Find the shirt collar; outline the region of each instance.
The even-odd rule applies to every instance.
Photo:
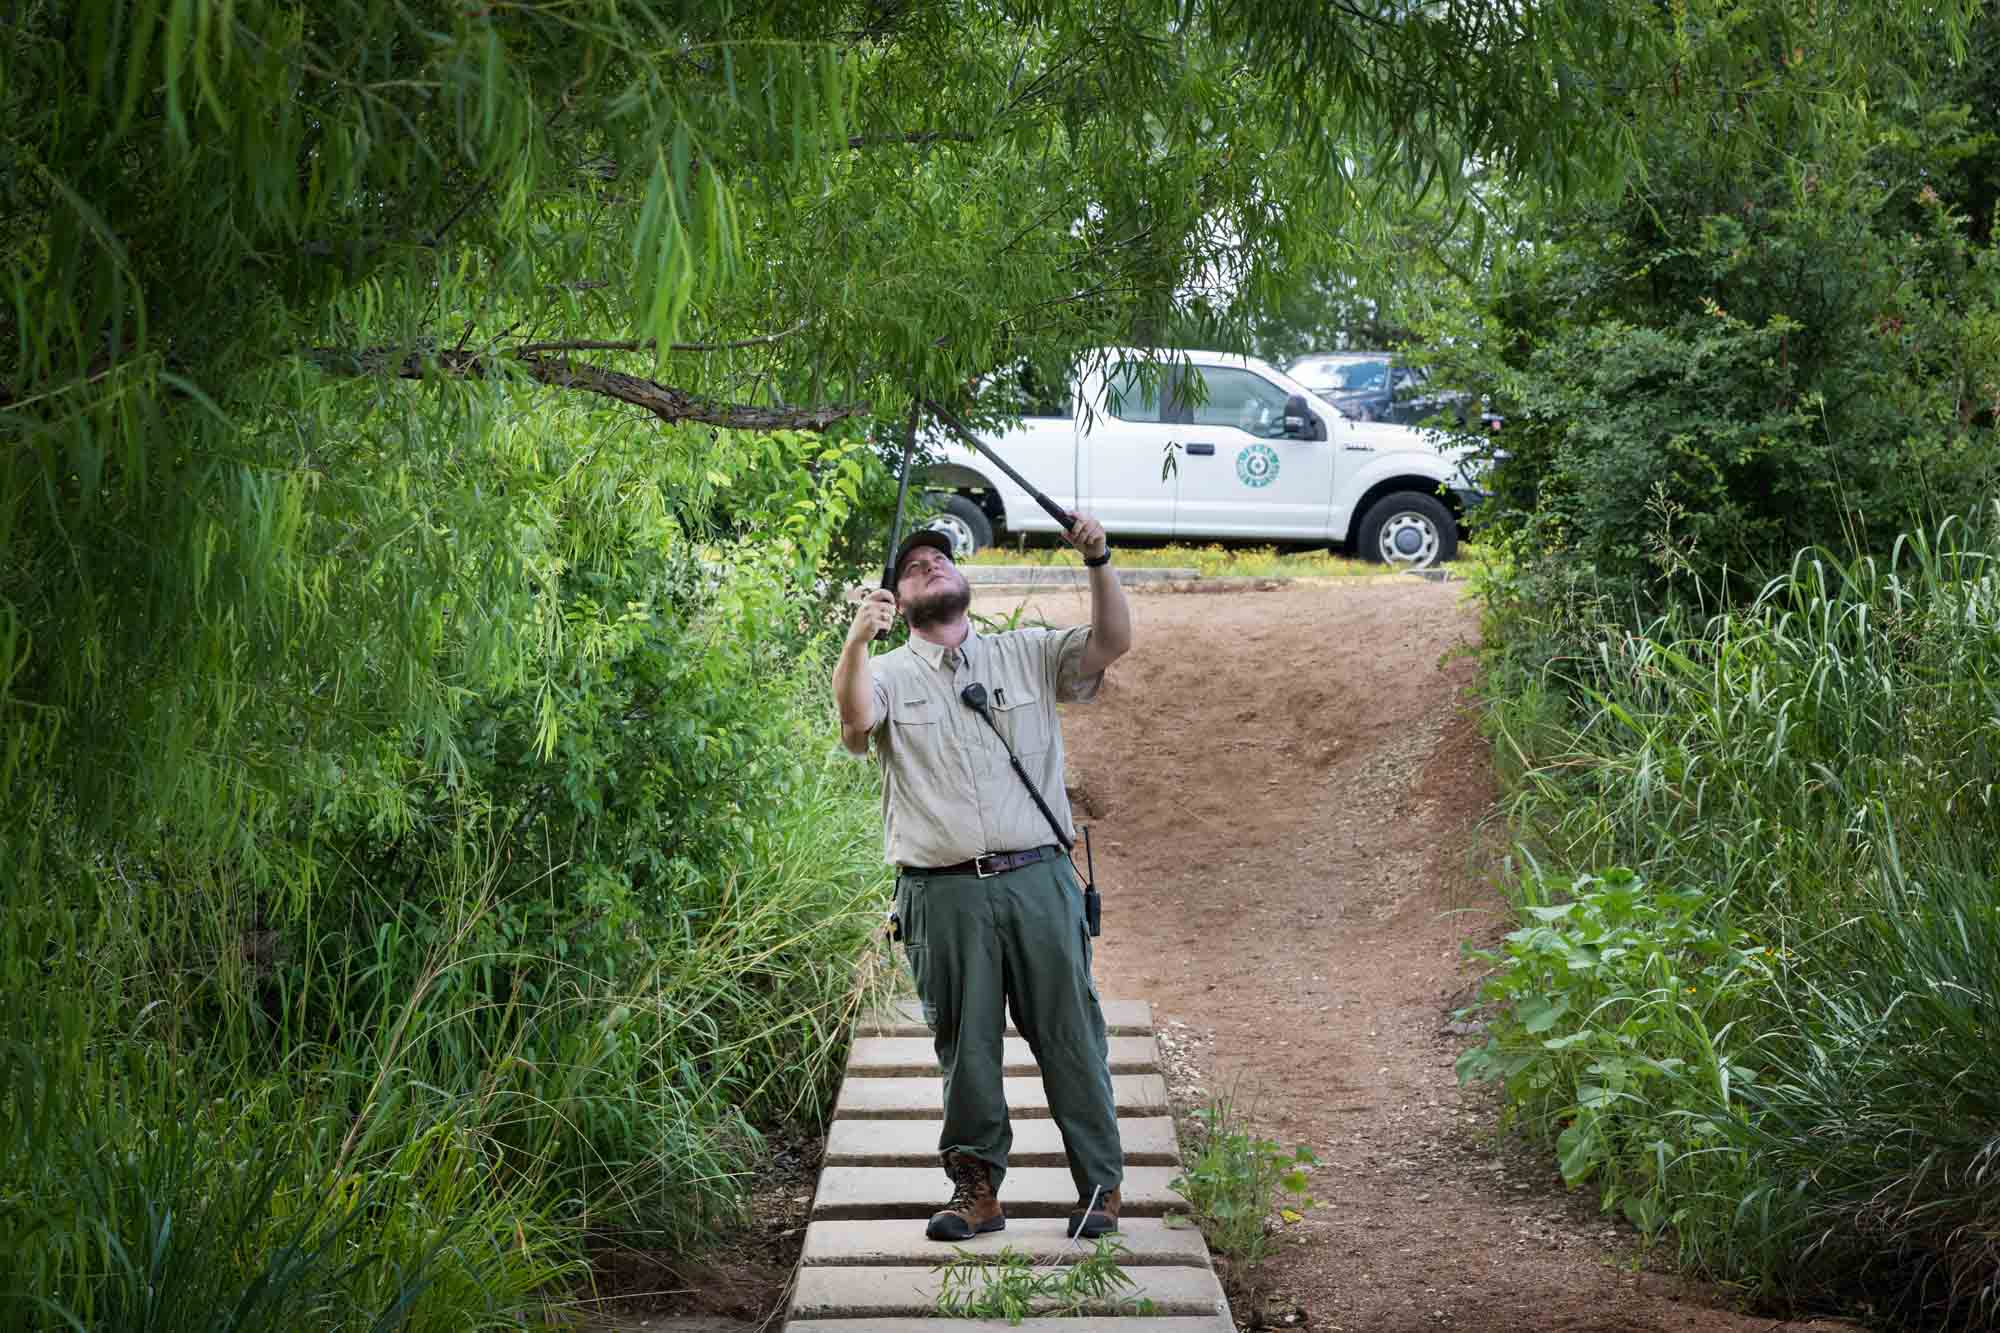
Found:
[[[933,670],[940,668],[947,647],[912,633],[907,640],[911,650]],[[976,627],[969,626],[967,635],[957,647],[962,660],[968,660],[975,640],[979,637]]]

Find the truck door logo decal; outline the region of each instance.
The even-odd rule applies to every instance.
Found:
[[[1267,445],[1259,443],[1246,446],[1239,454],[1236,461],[1237,476],[1244,485],[1254,488],[1262,488],[1272,483],[1278,475],[1280,464],[1276,452]]]

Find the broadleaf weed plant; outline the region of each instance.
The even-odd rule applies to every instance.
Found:
[[[1498,950],[1470,950],[1470,957],[1496,967],[1480,997],[1494,1008],[1485,1042],[1458,1057],[1461,1081],[1505,1081],[1511,1116],[1526,1118],[1553,1140],[1563,1180],[1573,1186],[1596,1179],[1605,1209],[1619,1208],[1634,1225],[1651,1234],[1675,1219],[1668,1201],[1671,1164],[1690,1151],[1725,1147],[1729,1136],[1720,1126],[1755,1076],[1748,1053],[1735,1049],[1734,1026],[1753,992],[1771,986],[1783,961],[1776,950],[1752,948],[1698,892],[1655,891],[1626,869],[1557,883],[1533,880],[1521,888],[1529,924],[1508,934]]]
[[[1302,1145],[1288,1151],[1272,1140],[1254,1134],[1230,1097],[1219,1097],[1193,1113],[1197,1128],[1191,1153],[1170,1187],[1187,1199],[1191,1215],[1211,1247],[1233,1259],[1235,1277],[1247,1287],[1273,1245],[1270,1217],[1282,1207],[1301,1214],[1316,1203],[1310,1192],[1309,1172],[1318,1164],[1312,1152]]]

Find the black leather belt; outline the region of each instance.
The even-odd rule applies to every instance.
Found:
[[[1051,844],[1022,851],[1002,853],[990,853],[971,860],[940,867],[901,866],[903,873],[926,876],[975,875],[980,878],[990,877],[1047,859],[1060,854],[1059,850]]]

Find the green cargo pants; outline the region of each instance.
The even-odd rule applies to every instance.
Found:
[[[1122,1163],[1104,1020],[1090,971],[1091,955],[1080,889],[1068,857],[1054,857],[994,876],[903,874],[895,896],[908,961],[943,1073],[944,1109],[939,1151],[965,1153],[989,1164],[996,1191],[1004,1177],[1012,1138],[1003,1083],[1003,1036],[1007,1012],[1035,1056],[1080,1198],[1121,1185]]]

